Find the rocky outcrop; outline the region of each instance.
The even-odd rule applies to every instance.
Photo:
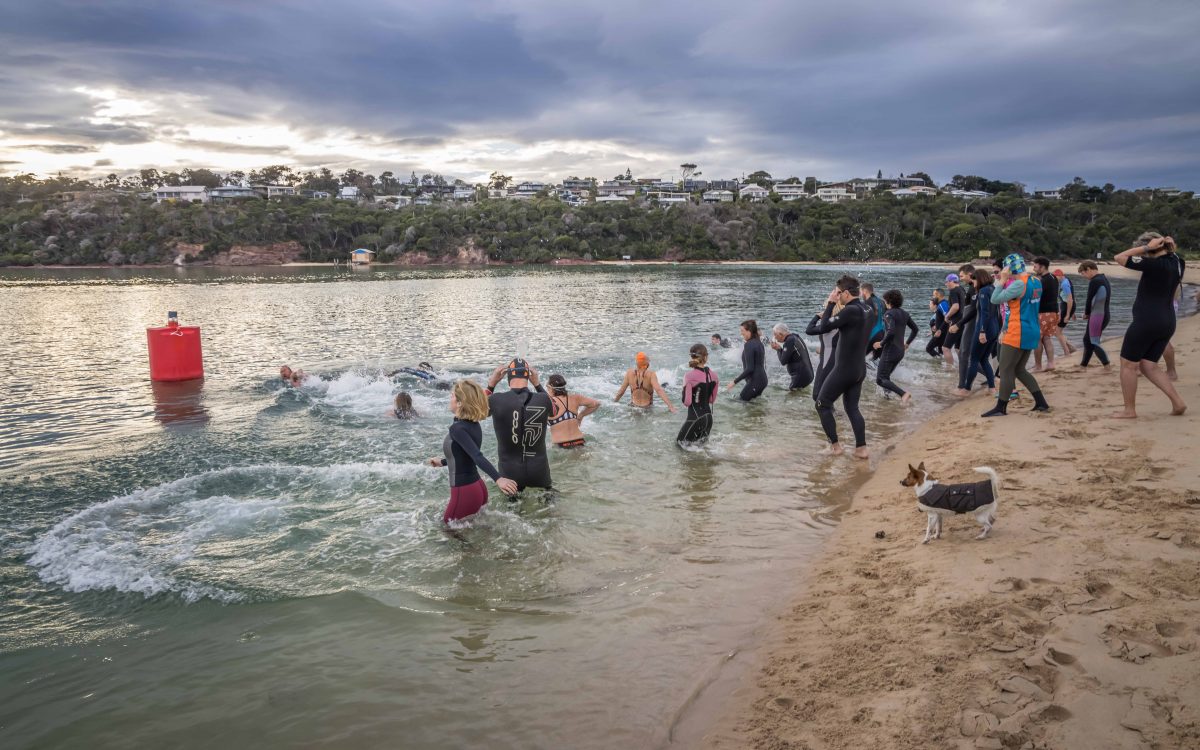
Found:
[[[235,245],[225,251],[220,252],[208,259],[200,259],[204,246],[197,244],[177,243],[175,247],[175,265],[253,266],[262,265],[280,265],[300,260],[303,255],[303,248],[298,242],[289,241],[262,245]],[[190,255],[192,260],[187,260]]]
[[[418,266],[427,265],[454,265],[458,266],[479,265],[489,265],[491,262],[485,250],[477,245],[472,240],[459,247],[455,252],[434,256],[422,251],[405,253],[396,259],[396,263],[400,265]]]

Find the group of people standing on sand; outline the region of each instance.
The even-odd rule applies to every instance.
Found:
[[[970,395],[978,375],[997,402],[982,417],[1006,416],[1019,381],[1033,398],[1033,413],[1051,410],[1037,380],[1027,366],[1032,355],[1037,373],[1054,369],[1054,344],[1057,339],[1065,355],[1074,351],[1063,332],[1077,314],[1074,292],[1060,271],[1050,272],[1050,261],[1038,256],[1028,268],[1023,256],[1014,252],[985,269],[966,264],[945,278],[946,290],[936,289],[930,300],[930,355],[944,358],[958,373],[957,395]],[[443,442],[442,456],[429,459],[430,465],[449,468],[450,500],[442,516],[444,523],[470,517],[487,503],[488,493],[481,471],[510,497],[528,487],[551,488],[547,442],[565,450],[585,445],[582,421],[601,407],[600,401],[568,389],[566,377],[554,373],[543,388],[538,371],[520,356],[491,371],[485,387],[465,378],[448,385],[453,422]],[[820,342],[815,363],[804,340],[782,323],[774,326],[765,346],[755,319],[740,325],[742,370],[725,388],[742,387],[737,397],[743,402],[757,399],[766,388],[765,347],[769,344],[788,373],[790,391],[811,387],[816,411],[829,444],[826,455],[844,453],[833,408],[840,401],[855,439],[854,456],[868,458],[865,420],[858,406],[870,359],[874,361],[878,387],[908,403],[912,396],[891,379],[919,331],[904,305],[903,293],[894,289],[876,297],[873,285],[844,274],[804,332]],[[1170,398],[1173,416],[1187,409],[1175,389],[1174,352],[1170,345],[1185,266],[1171,238],[1146,232],[1136,246],[1115,256],[1116,263],[1141,273],[1131,322],[1120,353],[1124,409],[1113,416],[1134,418],[1138,376],[1143,375]],[[721,380],[708,364],[709,348],[699,342],[691,347],[680,400],[687,413],[676,439],[683,446],[705,441],[713,428],[713,411]],[[1093,261],[1083,261],[1077,270],[1089,283],[1084,303],[1083,368],[1095,357],[1104,367],[1111,365],[1100,339],[1110,320],[1111,284]],[[628,390],[634,407],[651,408],[656,394],[673,414],[677,411],[645,353],[638,352],[613,400],[619,402]],[[490,416],[497,440],[498,467],[482,453],[482,421]],[[397,395],[396,417],[415,416],[407,392]],[[404,371],[438,383],[432,367],[425,363]],[[280,377],[296,386],[304,374],[284,367]],[[712,334],[713,348],[730,348],[723,336]],[[1156,365],[1166,357],[1166,372]]]

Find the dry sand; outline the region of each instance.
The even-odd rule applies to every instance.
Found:
[[[719,712],[702,745],[713,749],[956,748],[1199,748],[1200,740],[1200,391],[1196,375],[1200,345],[1200,317],[1180,321],[1176,342],[1182,379],[1177,385],[1192,410],[1183,417],[1170,417],[1168,400],[1143,378],[1139,386],[1139,420],[1119,421],[1106,418],[1121,402],[1116,369],[1077,368],[1078,355],[1063,359],[1056,373],[1038,376],[1054,411],[1032,416],[1027,395],[1006,418],[983,420],[978,416],[991,402],[980,392],[910,435],[879,462],[873,477],[857,495],[789,611],[765,628],[757,663]],[[977,526],[965,515],[946,520],[943,538],[922,546],[926,517],[916,509],[914,490],[899,486],[908,464],[923,462],[942,482],[976,481],[971,467],[990,464],[1003,478],[999,517],[991,538],[976,542]],[[1105,343],[1115,362],[1119,340]]]

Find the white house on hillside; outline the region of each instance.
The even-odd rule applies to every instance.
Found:
[[[848,201],[856,200],[858,195],[845,187],[822,187],[817,189],[817,198],[822,201],[830,203],[838,203]]]
[[[1033,197],[1041,199],[1047,199],[1056,200],[1061,198],[1060,191],[1059,189],[1051,189],[1047,190],[1042,190],[1034,191]]]
[[[160,203],[165,201],[198,202],[204,203],[209,201],[208,187],[203,186],[165,186],[156,189],[153,194],[156,202]]]
[[[805,191],[803,184],[793,183],[783,184],[781,183],[774,186],[775,193],[780,196],[781,200],[787,202],[809,197]]]
[[[934,188],[923,185],[915,185],[911,187],[890,190],[889,192],[899,198],[908,198],[923,195],[936,195],[938,191]]]
[[[705,203],[731,202],[734,200],[734,192],[727,190],[710,190],[703,193],[702,198]]]
[[[338,199],[357,201],[359,198],[359,189],[355,186],[342,186],[339,190],[338,195]]]
[[[616,194],[609,194],[605,195],[602,195],[596,198],[595,203],[628,203],[629,198]]]
[[[257,198],[259,194],[250,188],[235,186],[223,186],[221,187],[213,188],[209,190],[209,197],[211,201],[217,201],[252,198]]]
[[[754,183],[748,183],[740,187],[738,193],[739,200],[754,202],[760,202],[766,200],[771,192],[768,189]]]

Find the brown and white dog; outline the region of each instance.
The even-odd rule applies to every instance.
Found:
[[[987,481],[955,485],[942,485],[932,478],[923,463],[914,468],[910,463],[908,475],[901,481],[901,485],[915,488],[919,509],[927,514],[927,528],[923,543],[928,543],[931,538],[940,538],[943,516],[971,513],[983,528],[977,539],[985,539],[996,520],[996,515],[1000,493],[998,474],[991,467],[976,467],[974,471],[989,476]]]

